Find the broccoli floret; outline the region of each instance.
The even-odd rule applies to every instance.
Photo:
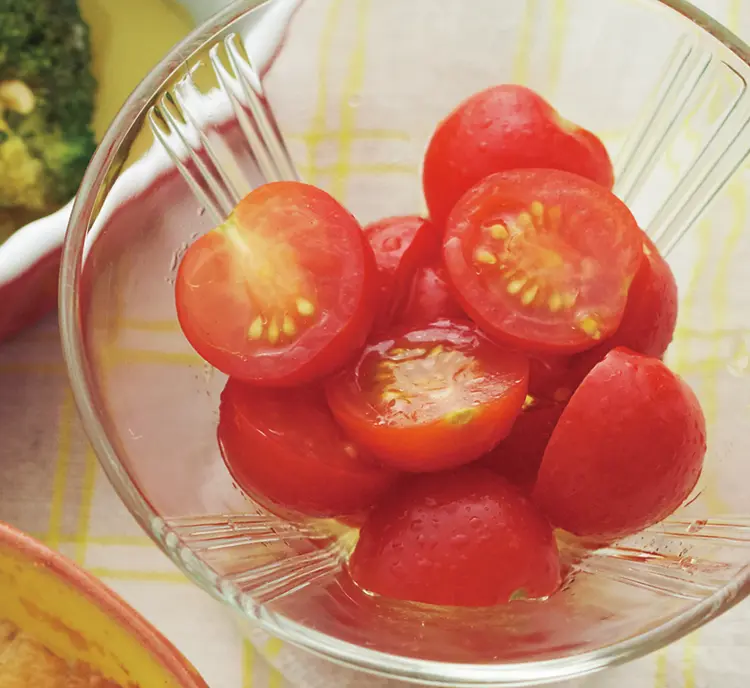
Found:
[[[0,0],[0,208],[19,207],[50,211],[66,203],[76,192],[95,145],[91,122],[93,114],[96,84],[90,69],[91,53],[88,28],[80,15],[76,0]]]

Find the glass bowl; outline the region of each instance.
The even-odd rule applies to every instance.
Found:
[[[750,591],[750,481],[746,480],[750,350],[750,291],[745,284],[750,238],[746,231],[749,48],[698,10],[680,0],[358,0],[243,0],[215,17],[179,45],[136,90],[117,118],[92,162],[75,205],[65,246],[61,283],[62,332],[73,388],[91,440],[112,483],[141,525],[192,580],[271,633],[341,664],[396,678],[449,686],[530,685],[578,676],[643,655],[695,629],[733,605]],[[616,162],[618,192],[668,257],[681,289],[680,323],[667,361],[691,383],[706,410],[710,444],[704,476],[689,502],[663,524],[606,548],[591,551],[582,542],[563,541],[564,553],[577,563],[564,589],[546,602],[521,601],[490,610],[448,611],[368,597],[347,581],[336,523],[275,518],[236,489],[221,459],[216,440],[217,406],[225,378],[198,359],[178,329],[172,283],[180,256],[190,241],[213,226],[227,207],[223,193],[239,196],[268,177],[268,161],[255,154],[259,112],[271,107],[301,178],[325,188],[347,205],[363,224],[383,216],[424,212],[419,167],[431,130],[460,100],[483,87],[504,82],[524,83],[546,96],[566,117],[600,134]],[[245,53],[254,68],[242,76],[236,57]]]

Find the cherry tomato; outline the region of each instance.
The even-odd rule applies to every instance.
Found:
[[[465,310],[495,341],[533,352],[563,354],[587,350],[615,332],[622,318],[630,285],[641,263],[643,234],[626,206],[608,190],[577,175],[555,170],[519,170],[491,175],[463,196],[448,220],[444,244],[444,254],[448,276]]]
[[[445,320],[415,328],[398,328],[369,343],[358,362],[331,379],[327,385],[328,400],[335,417],[350,436],[386,464],[402,470],[415,472],[440,470],[470,462],[488,451],[509,433],[525,399],[527,388],[528,364],[524,357],[498,348],[471,324]]]
[[[230,379],[222,394],[218,435],[226,465],[240,488],[263,503],[317,517],[335,517],[355,514],[369,507],[389,489],[396,477],[395,473],[376,464],[368,455],[347,439],[332,417],[322,392],[311,388],[285,389],[265,389],[251,387],[235,379]]]
[[[442,265],[436,263],[419,268],[415,274],[407,300],[394,319],[395,324],[406,324],[427,323],[446,318],[451,319],[465,319],[466,315],[453,296],[448,285],[445,270]]]
[[[527,88],[516,85],[500,85],[478,93],[466,100],[439,125],[429,144],[423,167],[423,186],[431,218],[441,225],[463,194],[484,178],[495,173],[514,169],[547,168],[569,171],[590,179],[609,190],[615,181],[612,165],[605,147],[594,134],[562,118],[556,110],[539,95]]]
[[[352,579],[365,590],[387,597],[435,605],[476,607],[503,604],[517,598],[539,598],[551,595],[560,586],[560,561],[555,539],[550,525],[527,498],[501,477],[489,471],[471,466],[454,471],[415,477],[400,486],[373,510],[361,531],[361,535],[350,561]]]
[[[380,330],[391,325],[397,310],[406,298],[417,268],[438,253],[440,241],[439,232],[428,220],[415,216],[385,218],[364,228],[364,232],[373,250],[378,270],[379,284],[379,301],[374,328]]]
[[[533,497],[554,524],[576,535],[613,538],[635,533],[665,518],[684,502],[697,482],[706,450],[705,420],[699,403],[691,389],[659,360],[619,348],[609,353],[589,374],[572,397],[555,428],[544,455]]]
[[[372,321],[377,278],[371,250],[356,220],[336,201],[321,189],[295,182],[280,182],[263,185],[244,198],[226,222],[191,244],[180,265],[176,285],[177,313],[184,333],[197,352],[218,369],[234,377],[264,385],[294,385],[316,379],[337,369],[363,345]]]
[[[509,436],[500,443],[479,461],[481,465],[503,476],[526,493],[530,493],[534,486],[546,447],[565,406],[560,403],[552,403],[541,400],[533,400],[525,405],[524,409],[517,419]]]
[[[580,380],[615,347],[625,347],[639,353],[658,358],[663,356],[672,340],[678,316],[678,291],[674,275],[654,244],[644,234],[643,259],[630,288],[622,321],[616,332],[607,341],[576,357],[570,363],[576,377]]]

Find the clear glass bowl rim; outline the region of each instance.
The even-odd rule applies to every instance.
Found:
[[[116,450],[107,435],[95,406],[79,315],[79,278],[87,231],[97,207],[97,199],[119,150],[154,95],[180,66],[216,34],[255,9],[274,0],[236,0],[177,44],[132,93],[109,128],[91,161],[76,197],[65,238],[60,276],[59,305],[60,328],[63,352],[74,397],[86,432],[106,474],[119,496],[147,534],[161,547],[189,579],[215,596],[212,586],[186,565],[179,549],[165,548],[155,537],[152,525],[159,517],[121,466]],[[368,649],[333,638],[276,615],[253,615],[252,620],[273,636],[340,664],[386,677],[446,686],[529,686],[571,679],[636,659],[676,641],[727,611],[750,595],[750,567],[748,563],[737,576],[720,590],[672,619],[637,636],[597,650],[558,659],[501,664],[474,664],[452,663],[403,657]],[[684,0],[634,0],[644,4],[660,5],[675,11],[720,42],[750,68],[750,46],[706,13]]]

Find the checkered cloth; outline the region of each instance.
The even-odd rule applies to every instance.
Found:
[[[251,628],[241,629],[220,604],[189,583],[145,536],[121,504],[100,469],[79,425],[61,356],[55,317],[50,317],[19,338],[0,347],[0,518],[26,531],[72,558],[110,585],[172,640],[214,688],[277,688],[284,686],[303,688],[381,687],[392,684],[328,666]],[[350,69],[345,96],[352,103],[361,87],[367,43],[378,40],[377,27],[368,26],[368,8],[378,0],[330,0],[316,4],[325,10],[302,24],[311,33],[305,40],[313,49],[310,88],[317,88],[317,97],[300,99],[318,104],[318,111],[298,113],[311,123],[289,130],[289,142],[307,180],[324,183],[365,217],[378,214],[376,207],[369,207],[367,189],[377,182],[379,194],[398,188],[405,175],[417,175],[419,170],[399,163],[399,147],[408,144],[408,136],[365,126],[339,102],[328,102],[324,78],[333,70]],[[686,262],[676,266],[682,290],[681,350],[674,353],[673,361],[702,397],[709,421],[714,424],[725,412],[707,374],[736,354],[735,341],[749,341],[741,323],[729,322],[725,305],[731,297],[729,286],[742,278],[750,261],[750,245],[741,238],[747,221],[746,189],[750,187],[748,176],[744,171],[719,201],[728,221],[711,225],[702,223],[691,238]],[[636,685],[658,688],[745,688],[750,682],[750,605],[744,604],[681,642],[620,669],[566,684],[566,688],[631,688]],[[702,0],[698,4],[745,37],[750,37],[750,4],[743,0]],[[358,29],[347,47],[348,60],[330,60],[330,28],[352,12],[359,16]],[[566,0],[557,0],[556,24],[565,21]],[[405,202],[404,213],[415,209]]]

